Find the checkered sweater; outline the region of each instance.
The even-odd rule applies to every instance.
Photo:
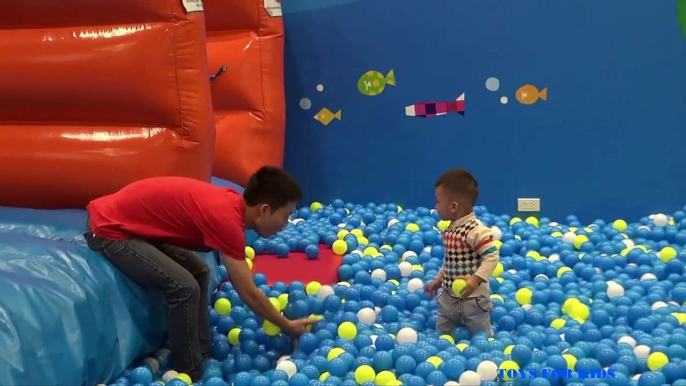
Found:
[[[455,221],[443,233],[443,243],[445,249],[442,286],[451,296],[458,296],[452,292],[452,282],[462,275],[476,275],[485,281],[468,297],[490,296],[488,281],[499,260],[499,253],[494,241],[492,231],[484,225],[472,213]]]

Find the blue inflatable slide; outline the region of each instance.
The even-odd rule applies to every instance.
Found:
[[[163,295],[147,293],[120,273],[105,259],[85,246],[86,210],[39,210],[8,208],[0,208],[0,385],[94,385],[110,381],[122,374],[128,366],[143,355],[154,353],[164,344],[166,329]],[[218,261],[216,253],[199,254],[208,264],[212,273],[211,294],[219,283]],[[213,179],[214,184],[243,190],[230,182]]]

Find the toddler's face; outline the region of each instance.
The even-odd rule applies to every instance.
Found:
[[[443,187],[442,184],[435,188],[436,204],[435,208],[441,219],[442,220],[455,220],[457,214],[458,204]]]

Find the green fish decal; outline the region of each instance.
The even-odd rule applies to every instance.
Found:
[[[385,77],[381,72],[375,71],[368,71],[359,78],[357,86],[359,91],[364,95],[370,96],[374,96],[378,95],[384,91],[386,85],[396,86],[393,69],[391,70]]]
[[[684,37],[686,37],[686,0],[677,0],[677,17],[679,26]]]

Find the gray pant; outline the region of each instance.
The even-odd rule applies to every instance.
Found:
[[[119,241],[111,241],[95,236],[88,225],[88,231],[84,236],[90,249],[101,254],[125,275],[146,289],[159,290],[164,294],[168,307],[167,323],[171,355],[176,371],[186,373],[195,381],[202,378],[202,363],[204,359],[211,358],[211,344],[208,303],[209,299],[209,268],[205,262],[191,251],[169,245],[136,238]]]
[[[483,296],[476,298],[467,298],[463,299],[451,297],[447,292],[443,291],[437,296],[437,303],[439,307],[437,318],[436,330],[445,334],[451,334],[453,330],[459,327],[465,327],[472,336],[478,332],[484,332],[490,337],[494,336],[491,324],[490,312],[493,306],[491,299]]]

